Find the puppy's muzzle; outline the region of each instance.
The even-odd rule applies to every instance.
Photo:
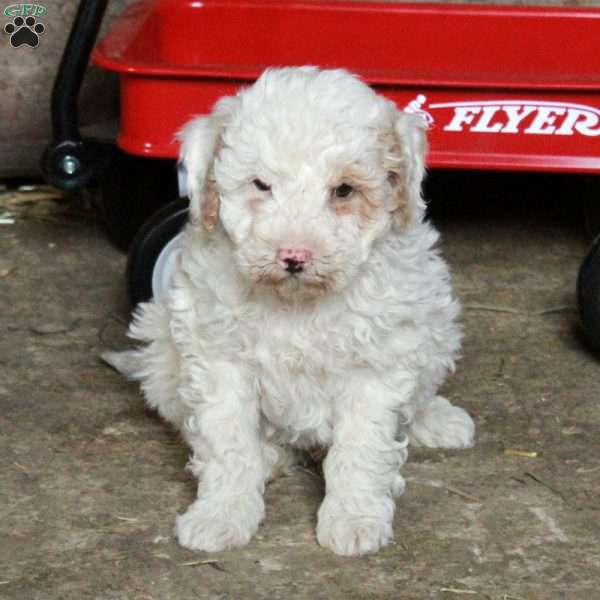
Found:
[[[295,274],[303,271],[306,266],[312,262],[312,253],[308,248],[297,246],[282,246],[277,253],[277,261],[288,273]]]

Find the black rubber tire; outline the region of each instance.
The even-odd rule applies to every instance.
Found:
[[[132,309],[140,302],[149,301],[153,296],[152,283],[153,271],[159,256],[164,247],[181,231],[188,219],[188,210],[189,202],[187,198],[180,198],[164,206],[147,221],[139,231],[132,244],[128,257],[126,276],[127,290]]]
[[[583,184],[583,202],[586,231],[590,239],[593,240],[600,234],[600,176],[596,175],[589,175],[582,178]]]
[[[592,244],[590,249],[579,270],[577,281],[577,299],[581,324],[586,339],[591,349],[600,354],[600,234]]]
[[[174,161],[133,156],[118,150],[100,176],[100,190],[95,200],[100,218],[114,243],[122,250],[127,250],[143,224],[162,206],[178,196],[176,167]]]

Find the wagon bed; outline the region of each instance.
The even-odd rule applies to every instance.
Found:
[[[402,108],[420,115],[428,122],[430,143],[429,167],[446,167],[584,172],[600,172],[600,72],[597,61],[600,54],[600,9],[438,4],[409,4],[329,1],[225,0],[161,0],[138,3],[127,10],[92,53],[97,65],[121,74],[122,111],[119,144],[128,153],[165,158],[176,158],[178,147],[173,133],[192,116],[209,112],[216,99],[252,82],[268,66],[315,64],[324,67],[343,67],[355,72]]]

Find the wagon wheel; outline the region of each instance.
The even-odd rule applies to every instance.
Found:
[[[580,318],[585,336],[591,348],[600,353],[600,234],[592,244],[590,249],[580,268],[577,281],[577,299],[579,310]]]
[[[177,187],[177,174],[174,161],[137,157],[118,150],[100,177],[100,187],[96,202],[99,215],[110,236],[119,248],[123,250],[127,249],[145,221],[161,207],[178,196]]]
[[[185,198],[179,198],[163,207],[146,222],[140,230],[132,243],[128,259],[126,275],[129,299],[133,308],[140,302],[144,302],[161,295],[169,284],[170,278],[178,256],[182,230],[188,218],[188,207],[189,201]]]
[[[586,230],[592,240],[596,238],[600,233],[600,176],[596,175],[589,175],[582,178],[582,187],[584,214]]]
[[[576,291],[580,320],[585,337],[590,347],[597,352],[600,352],[600,177],[596,175],[589,175],[582,178],[582,193],[586,231],[593,241],[589,250],[579,270]]]

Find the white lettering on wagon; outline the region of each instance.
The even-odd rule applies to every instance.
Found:
[[[419,117],[423,122],[426,128],[433,124],[434,120],[430,113],[423,109],[427,99],[425,95],[419,94],[417,97],[406,105],[403,110],[408,113],[413,114]]]
[[[452,102],[431,104],[426,108],[434,114],[425,111],[426,104],[424,95],[419,95],[419,110],[415,110],[411,103],[404,109],[423,118],[425,112],[429,117],[425,123],[431,127],[437,109],[452,109],[453,113],[443,128],[444,131],[453,132],[494,133],[511,134],[572,136],[578,134],[588,137],[600,137],[600,109],[591,106],[579,104],[529,100]]]

